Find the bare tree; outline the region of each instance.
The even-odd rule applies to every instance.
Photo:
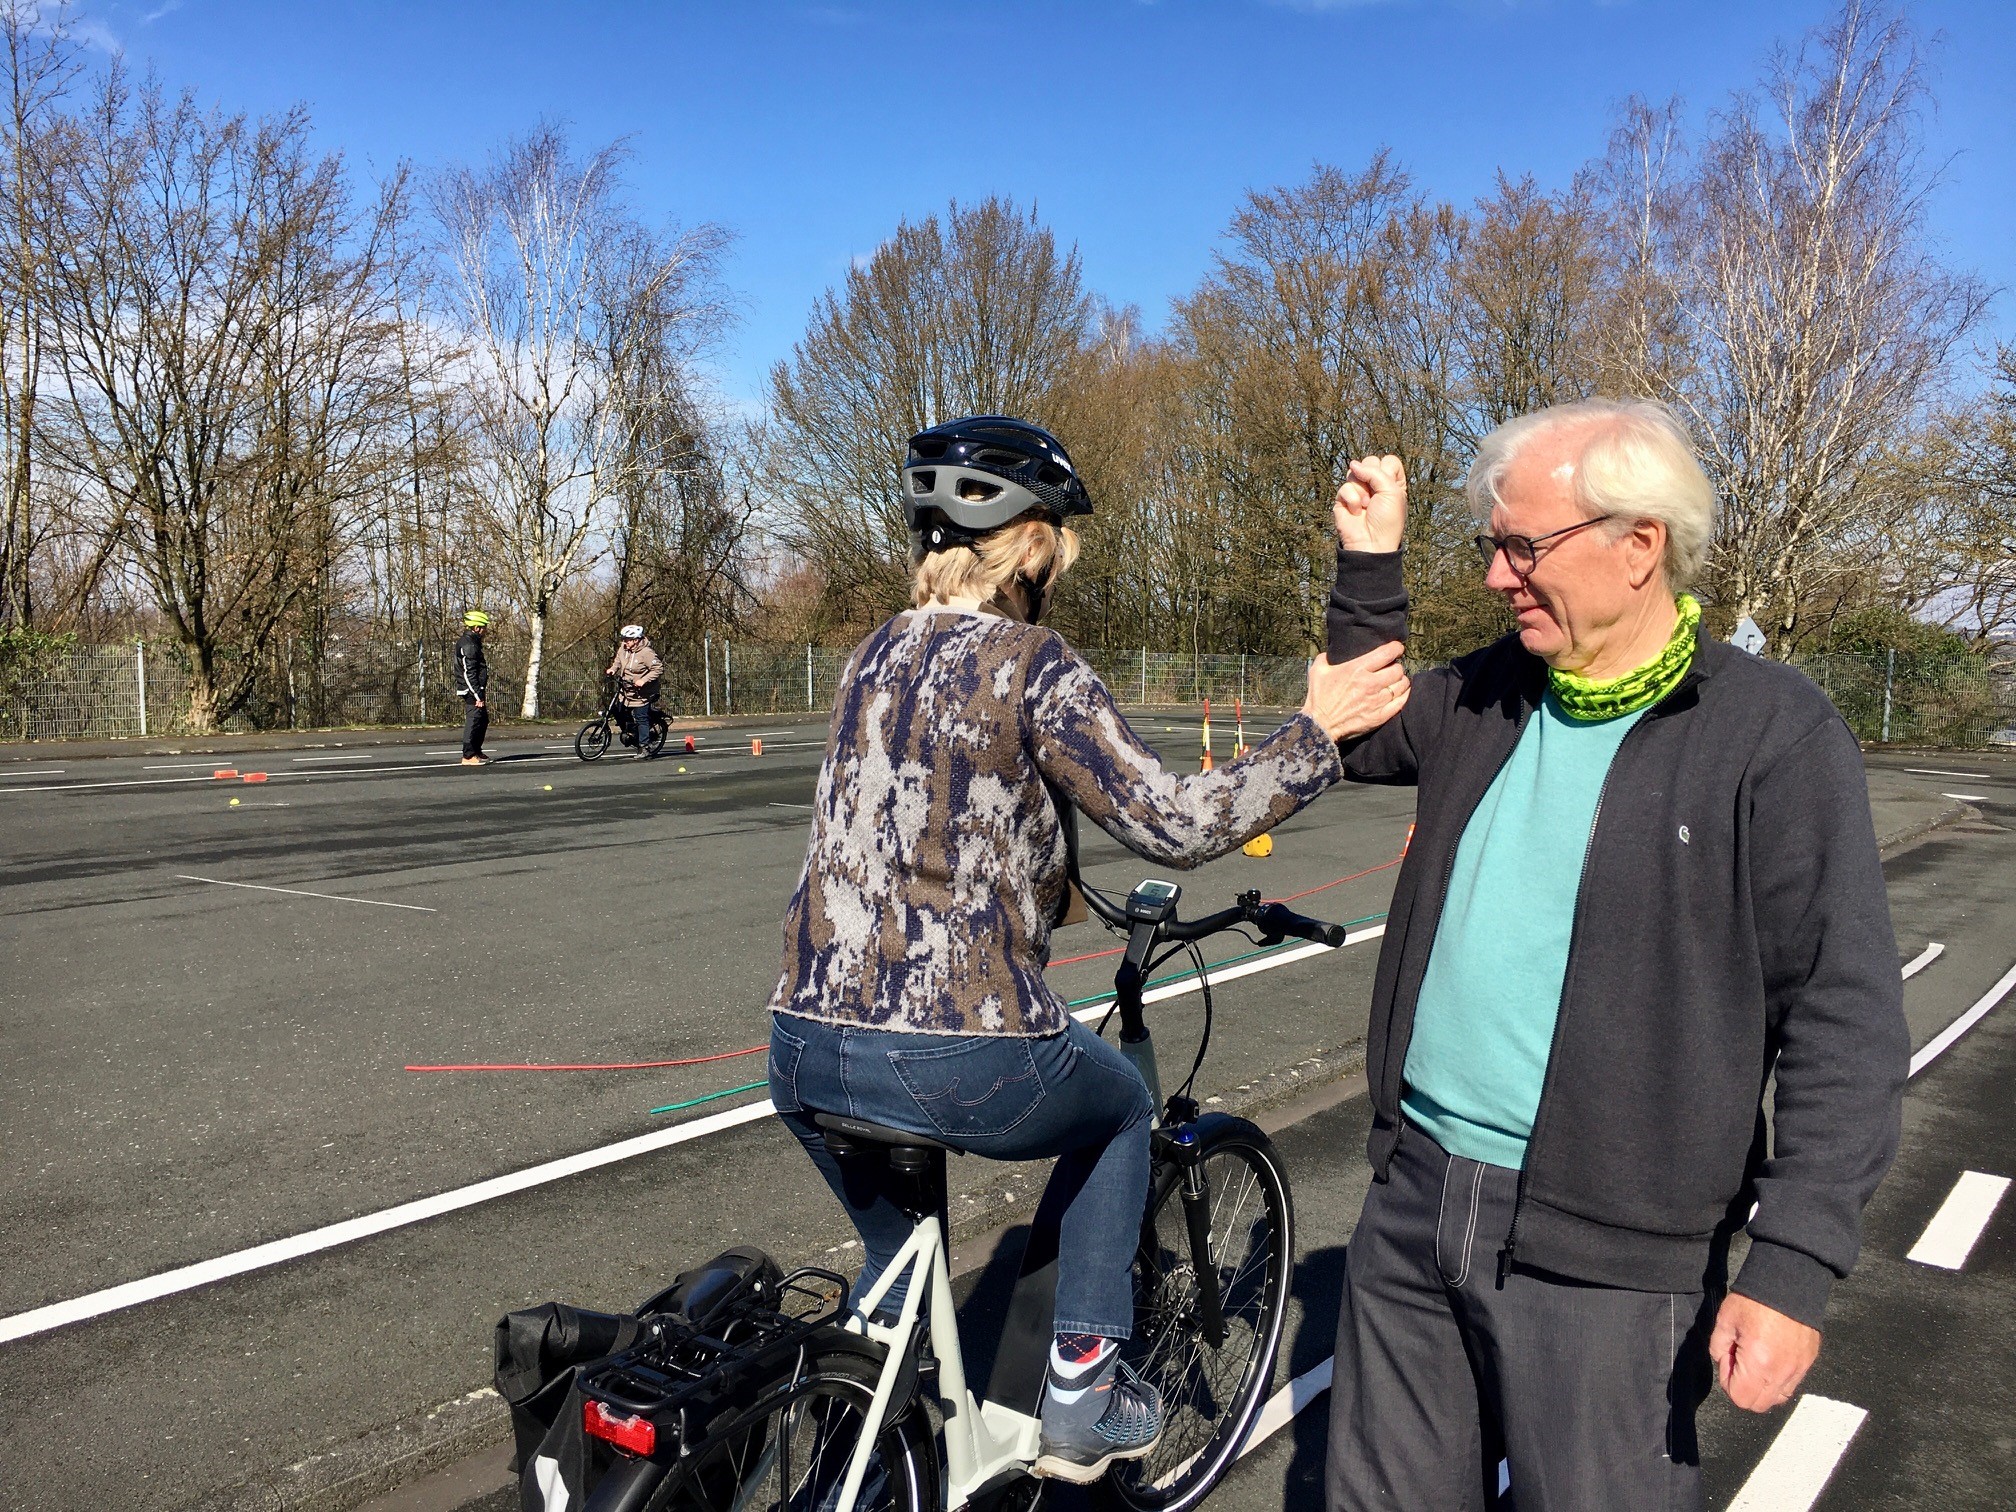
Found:
[[[1907,23],[1850,0],[1834,20],[1795,52],[1774,55],[1761,100],[1739,99],[1703,143],[1679,218],[1674,269],[1694,361],[1667,393],[1691,418],[1724,501],[1724,516],[1710,566],[1710,588],[1727,616],[1750,615],[1766,628],[1774,655],[1787,655],[1810,630],[1808,608],[1838,598],[1841,580],[1873,567],[1864,544],[1879,538],[1870,516],[1891,502],[1863,485],[1881,450],[1908,430],[1937,396],[1953,355],[1984,314],[1987,292],[1978,280],[1940,265],[1923,234],[1927,199],[1937,180],[1919,156],[1916,121],[1927,87]]]
[[[453,285],[471,347],[468,378],[479,479],[477,505],[531,626],[521,714],[536,718],[549,612],[563,586],[592,560],[608,503],[640,456],[632,434],[649,410],[624,401],[620,375],[623,355],[636,337],[632,310],[651,307],[654,322],[704,319],[717,308],[712,300],[681,303],[681,294],[697,291],[723,240],[715,228],[651,239],[646,246],[618,206],[620,144],[576,158],[562,129],[544,124],[500,151],[481,172],[464,167],[442,175],[433,190]]]
[[[0,0],[0,69],[4,69],[5,119],[0,124],[0,155],[4,155],[5,216],[0,216],[0,457],[4,457],[4,522],[0,522],[0,624],[28,625],[34,618],[34,552],[38,541],[36,451],[40,389],[44,371],[44,263],[52,248],[47,219],[54,121],[82,66],[70,35],[68,3],[46,5],[27,0]]]
[[[891,237],[816,304],[807,334],[769,376],[774,425],[770,468],[784,486],[782,527],[789,545],[821,574],[833,618],[860,627],[903,603],[907,544],[895,480],[908,436],[964,413],[1006,413],[1057,426],[1056,400],[1086,344],[1092,313],[1075,250],[1060,250],[1048,228],[1003,199],[990,200],[899,225]]]
[[[396,193],[361,212],[353,205],[339,158],[312,156],[302,112],[258,123],[202,111],[188,95],[171,100],[151,85],[133,96],[119,67],[110,68],[90,113],[71,124],[50,229],[66,256],[46,259],[49,342],[64,385],[44,442],[103,501],[105,549],[131,561],[191,662],[191,725],[208,731],[239,708],[251,691],[271,636],[314,580],[314,563],[327,555],[314,532],[339,528],[331,517],[304,530],[303,512],[334,510],[376,463],[373,432],[387,384],[378,365],[389,343],[377,292],[383,270],[383,225],[398,212]]]

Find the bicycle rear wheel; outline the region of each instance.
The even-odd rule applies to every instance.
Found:
[[[874,1361],[842,1352],[813,1359],[798,1376],[768,1383],[748,1406],[730,1410],[684,1458],[646,1504],[645,1512],[823,1512],[835,1507],[880,1374]],[[857,1512],[938,1512],[940,1491],[936,1446],[926,1414],[915,1405],[895,1422],[885,1425],[856,1503]]]
[[[1152,1456],[1116,1466],[1106,1481],[1112,1495],[1129,1508],[1184,1512],[1203,1500],[1231,1466],[1266,1398],[1280,1344],[1293,1259],[1293,1210],[1284,1167],[1267,1138],[1249,1122],[1231,1120],[1203,1135],[1202,1168],[1207,1186],[1210,1255],[1195,1257],[1186,1223],[1183,1170],[1170,1164],[1158,1171],[1135,1265],[1136,1321],[1124,1356],[1162,1394],[1165,1432]],[[1199,1264],[1213,1266],[1218,1279],[1226,1335],[1215,1348],[1204,1337],[1198,1302]]]

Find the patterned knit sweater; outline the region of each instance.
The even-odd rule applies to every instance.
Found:
[[[1151,860],[1186,870],[1227,852],[1292,815],[1343,776],[1337,748],[1313,721],[1298,714],[1248,755],[1208,774],[1174,775],[1133,735],[1097,674],[1052,631],[989,614],[938,608],[899,614],[860,644],[843,675],[817,791],[807,863],[784,920],[784,962],[771,1010],[847,1025],[949,1035],[1048,1035],[1067,1027],[1066,1005],[1044,980],[1052,926],[1067,885],[1067,843],[1045,779],[1116,840]]]

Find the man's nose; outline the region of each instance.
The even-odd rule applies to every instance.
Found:
[[[1487,587],[1500,592],[1511,592],[1520,587],[1523,579],[1512,569],[1506,551],[1500,550],[1494,556],[1488,569],[1485,581]]]

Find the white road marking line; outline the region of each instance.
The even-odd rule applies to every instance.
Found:
[[[1908,1073],[1914,1077],[1969,1030],[2004,998],[2016,984],[2016,966],[2012,966],[1994,986],[1944,1030],[1913,1055]]]
[[[1974,795],[1948,792],[1940,795],[1963,802],[1977,803],[1990,801],[1986,795]]]
[[[1942,954],[1945,948],[1943,944],[1938,942],[1930,942],[1921,953],[1902,967],[1902,978],[1907,980],[1929,965]]]
[[[0,1343],[116,1311],[340,1245],[761,1119],[774,1113],[774,1104],[765,1100],[439,1194],[72,1299],[0,1319]],[[1213,978],[1214,984],[1327,952],[1332,948],[1315,944],[1236,967]],[[1144,994],[1144,1001],[1156,1001],[1198,989],[1195,977]],[[1348,935],[1340,949],[1384,934],[1382,925]],[[1075,1016],[1082,1019],[1104,1010],[1097,1005]]]
[[[32,769],[34,770],[18,771],[9,770],[0,772],[0,776],[11,778],[63,775],[65,769]]]
[[[147,765],[143,766],[143,770],[177,770],[201,768],[224,769],[225,764],[238,758],[221,756],[205,761]]]
[[[437,912],[436,908],[340,895],[333,895],[298,889],[213,879],[185,874],[176,874],[179,879],[250,890],[259,890],[333,901],[340,901],[401,909],[412,911]]]
[[[774,802],[767,803],[767,806],[788,809],[812,811],[816,806],[808,804],[796,804]]]
[[[1810,1394],[1801,1398],[1784,1426],[1731,1504],[1728,1512],[1807,1512],[1818,1498],[1867,1414],[1864,1408]]]
[[[0,1319],[0,1343],[39,1333],[309,1255],[770,1116],[775,1108],[768,1099],[716,1114],[338,1223]]]
[[[1985,772],[1968,772],[1938,769],[1926,769],[1908,768],[1903,770],[1908,773],[1922,775],[1937,775],[1966,778],[1981,779],[1989,778],[1992,774]]]
[[[1950,1193],[1906,1258],[1913,1262],[1959,1271],[2011,1184],[2011,1179],[1968,1170],[1960,1175]]]
[[[1238,1456],[1245,1457],[1293,1420],[1296,1416],[1330,1388],[1334,1369],[1334,1355],[1302,1375],[1295,1378],[1271,1397],[1256,1418]]]
[[[297,763],[320,761],[365,761],[377,759],[374,754],[366,753],[351,755],[318,755],[290,758],[290,762]]]

